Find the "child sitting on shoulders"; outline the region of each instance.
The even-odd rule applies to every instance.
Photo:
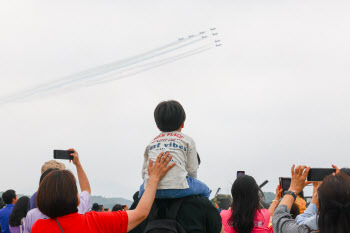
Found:
[[[160,152],[168,153],[172,155],[171,162],[176,164],[164,177],[159,183],[157,189],[156,198],[179,198],[192,195],[201,195],[209,198],[210,191],[207,185],[197,179],[197,171],[200,161],[196,148],[194,140],[181,132],[184,127],[184,124],[186,117],[185,111],[179,102],[175,101],[166,101],[159,103],[154,112],[154,115],[157,126],[161,132],[158,136],[155,137],[147,147],[144,154],[144,161],[142,171],[142,176],[145,182],[141,185],[139,197],[141,197],[149,179],[147,167],[148,169],[149,158],[154,162],[157,158]]]

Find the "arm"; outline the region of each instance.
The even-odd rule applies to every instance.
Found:
[[[291,218],[290,211],[291,207],[295,200],[292,195],[285,195],[279,205],[276,209],[272,219],[273,229],[275,233],[286,233],[303,232],[296,221]],[[295,170],[295,165],[293,165],[291,170],[292,174],[292,178],[291,183],[289,190],[295,193],[300,193],[303,189],[306,183],[305,183],[307,175],[311,167],[302,166],[298,166]]]
[[[80,162],[78,154],[74,149],[70,149],[68,150],[74,152],[70,155],[73,156],[73,164],[76,166],[81,192],[85,191],[91,194],[91,190],[90,186],[89,181],[85,172]]]
[[[273,228],[273,232],[276,233],[296,233],[300,232],[298,223],[294,220],[292,218],[289,211],[288,207],[285,205],[279,205],[276,209],[273,216],[272,222]],[[289,195],[284,196],[290,198],[287,196],[291,196]],[[291,198],[293,199],[292,195]]]
[[[196,179],[197,177],[197,170],[199,166],[198,162],[196,146],[195,147],[195,143],[191,138],[191,143],[188,144],[188,151],[187,156],[186,171],[188,172],[188,176],[189,176]]]
[[[282,191],[283,191],[280,187],[280,185],[278,185],[276,189],[276,194],[275,198],[272,202],[268,210],[270,214],[271,217],[270,222],[272,219],[272,217],[277,206],[278,206],[280,198],[281,198]]]
[[[224,231],[224,227],[222,226],[220,233],[226,233]]]
[[[296,221],[297,221],[299,225],[305,225],[314,230],[318,230],[317,222],[317,218],[318,200],[318,195],[317,190],[321,182],[313,182],[313,187],[314,185],[313,191],[313,195],[312,200],[310,204],[303,214],[301,214],[296,217]]]
[[[146,219],[150,211],[154,201],[157,188],[159,182],[165,175],[170,169],[176,165],[176,162],[168,166],[167,165],[171,159],[172,156],[168,153],[164,156],[162,156],[165,152],[161,152],[157,158],[155,165],[150,159],[148,168],[149,178],[145,191],[138,205],[135,210],[127,211],[128,217],[128,223],[127,232],[131,231],[134,228],[138,225],[144,220]]]

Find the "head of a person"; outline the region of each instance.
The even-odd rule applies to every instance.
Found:
[[[41,174],[42,174],[49,169],[55,169],[55,168],[59,170],[63,170],[65,169],[65,165],[62,163],[58,162],[55,160],[51,160],[46,162],[42,165],[41,170]]]
[[[26,217],[27,213],[29,209],[29,198],[25,196],[19,198],[14,207],[10,216],[9,217],[9,225],[15,227],[21,225],[21,220]]]
[[[66,170],[56,170],[50,172],[42,181],[39,187],[36,200],[38,209],[44,214],[51,218],[55,218],[78,212],[77,206],[78,207],[80,200],[78,195],[78,191],[75,177],[70,171]]]
[[[91,210],[94,211],[100,211],[100,207],[98,203],[94,203],[92,206]]]
[[[180,103],[176,101],[172,100],[168,101],[164,101],[158,104],[154,112],[154,116],[156,124],[160,131],[165,132],[169,132],[178,130],[182,128],[185,120],[186,119],[186,115],[184,109]]]
[[[40,178],[40,179],[39,186],[40,184],[45,177],[52,171],[56,170],[60,170],[57,168],[51,168],[47,169],[44,173],[43,172]]]
[[[123,211],[124,210],[124,206],[120,204],[117,204],[113,206],[112,210],[113,212],[116,211]]]
[[[6,205],[9,204],[14,204],[16,203],[18,199],[15,191],[11,189],[6,191],[2,194],[2,198],[4,202]]]
[[[331,175],[326,177],[323,182],[318,189],[319,205],[319,218],[318,223],[319,229],[321,233],[342,232],[350,232],[350,177],[345,174],[341,172],[335,175]]]
[[[259,210],[261,205],[260,204],[261,198],[263,197],[263,193],[256,182],[254,178],[248,175],[243,175],[236,179],[232,186],[231,193],[232,195],[231,216],[229,220],[232,224],[233,229],[238,233],[245,232],[251,232],[254,227],[254,221],[257,210]]]
[[[298,205],[294,202],[292,205],[291,210],[290,208],[290,213],[292,217],[292,219],[296,219],[296,217],[300,214],[300,210]]]

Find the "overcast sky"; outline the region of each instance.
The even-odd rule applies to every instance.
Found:
[[[300,0],[224,0],[130,1],[84,0],[36,1],[32,0],[14,1],[2,0],[0,4],[0,97],[77,72],[134,55],[211,27],[216,27],[224,46],[122,80],[48,95],[43,98],[0,106],[0,146],[1,152],[0,191],[11,188],[20,193],[31,194],[37,189],[42,163],[53,158],[52,149],[76,148],[91,184],[93,195],[130,198],[142,182],[141,173],[144,149],[158,131],[153,118],[154,107],[162,100],[174,99],[183,103],[187,116],[183,132],[194,139],[203,162],[198,171],[198,178],[209,185],[214,193],[219,186],[227,194],[238,170],[244,170],[260,183],[266,179],[270,181],[263,191],[275,191],[279,176],[289,176],[292,164],[304,164],[316,167],[329,167],[333,163],[339,166],[350,166],[350,108],[350,28],[350,1]],[[73,171],[73,165],[67,165]]]

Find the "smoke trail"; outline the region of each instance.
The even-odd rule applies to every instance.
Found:
[[[96,76],[96,75],[100,75],[108,73],[113,71],[117,69],[120,69],[125,67],[157,57],[185,47],[193,44],[198,42],[202,40],[204,40],[204,38],[200,38],[192,41],[167,50],[156,53],[137,60],[122,64],[114,67],[110,67],[109,69],[101,71],[100,73],[89,74],[80,78],[70,79],[69,80],[65,79],[61,81],[63,79],[49,83],[45,85],[41,85],[40,87],[33,88],[13,96],[0,100],[0,104],[25,98],[38,94],[52,90],[57,88],[61,88],[76,82],[78,82],[82,80],[92,78]]]
[[[207,51],[209,44],[171,57],[152,62],[144,63],[143,62],[172,54],[189,46],[206,40],[210,37],[206,36],[196,35],[161,46],[138,55],[114,62],[90,69],[68,76],[65,78],[57,80],[29,89],[23,91],[16,94],[0,98],[0,104],[2,104],[23,99],[64,87],[67,88],[74,85],[74,84],[93,85],[131,76],[154,68],[163,65],[170,63],[183,58]],[[195,38],[200,37],[199,40]],[[131,73],[124,74],[124,73],[129,72]]]
[[[165,61],[161,61],[153,65],[137,71],[127,74],[114,77],[114,75],[112,78],[105,80],[101,80],[100,82],[96,82],[92,84],[94,85],[98,84],[102,84],[104,83],[129,77],[146,71],[151,70],[157,67],[162,66],[166,64],[174,62],[181,59],[205,52],[206,51],[212,49],[212,47],[209,47],[189,54],[173,58],[169,59]]]
[[[99,78],[95,80],[86,81],[86,83],[88,86],[93,85],[99,83],[104,83],[105,80],[109,81],[109,79],[115,80],[113,77],[120,74],[127,73],[125,72],[136,70],[140,68],[147,67],[151,66],[166,62],[167,63],[169,63],[165,61],[172,60],[173,60],[176,58],[188,57],[185,55],[191,55],[196,52],[204,49],[207,48],[206,50],[208,50],[210,47],[211,49],[210,44],[207,44],[196,49],[190,50],[190,51],[178,54],[178,55],[167,58],[162,59],[154,62],[150,62],[143,64],[124,69],[116,73],[110,74]]]

